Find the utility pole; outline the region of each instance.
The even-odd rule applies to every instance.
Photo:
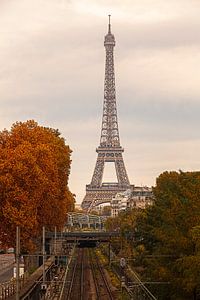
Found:
[[[43,277],[41,287],[41,289],[44,294],[43,300],[44,298],[45,300],[45,295],[47,288],[46,282],[45,267],[45,258],[46,254],[45,249],[45,228],[43,225],[43,229],[42,233],[43,231],[42,237],[43,235],[42,242],[42,249],[43,265]]]
[[[54,254],[56,258],[57,250],[57,228],[55,225],[54,234]]]
[[[42,247],[43,261],[43,284],[45,284],[45,253],[46,255],[45,250],[45,228],[43,225],[43,238]]]
[[[111,238],[109,238],[109,266],[111,266]]]
[[[17,226],[16,231],[16,300],[17,300],[21,299],[19,298],[20,282],[20,271],[19,273],[20,269],[20,230],[19,226]]]
[[[55,225],[54,232],[54,256],[55,264],[58,265],[59,265],[59,260],[57,254],[57,228]]]

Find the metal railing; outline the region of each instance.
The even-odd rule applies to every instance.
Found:
[[[4,283],[0,284],[0,300],[3,300],[8,298],[16,293],[16,281],[17,280],[13,279],[9,281]],[[21,289],[24,285],[28,277],[28,273],[23,273],[25,274],[21,276],[19,282],[19,288]]]

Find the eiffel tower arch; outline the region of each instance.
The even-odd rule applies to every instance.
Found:
[[[100,144],[96,151],[98,155],[92,179],[90,184],[86,186],[86,194],[81,205],[83,209],[90,210],[97,205],[105,203],[109,203],[118,192],[122,192],[132,187],[130,184],[126,170],[122,154],[124,151],[120,144],[118,124],[116,100],[115,83],[114,60],[114,56],[115,36],[111,33],[110,14],[109,17],[108,32],[105,37],[104,44],[106,53],[105,70],[104,93],[103,111]],[[117,177],[117,182],[112,184],[111,182],[105,183],[102,182],[105,163],[110,162],[114,163]]]

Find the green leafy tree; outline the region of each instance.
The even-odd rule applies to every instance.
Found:
[[[153,257],[143,259],[143,262],[146,267],[145,275],[149,280],[156,281],[170,282],[170,289],[166,287],[153,288],[162,299],[177,299],[175,300],[197,299],[197,292],[199,288],[200,280],[200,257],[199,253],[200,237],[199,229],[200,219],[200,172],[165,172],[158,177],[154,192],[155,200],[153,205],[147,209],[145,215],[138,220],[138,224],[140,240],[138,240],[138,245],[141,244],[141,238],[147,253]]]
[[[153,190],[154,196],[153,204],[144,210],[134,209],[130,211],[119,214],[116,218],[108,218],[106,225],[109,230],[117,230],[121,232],[121,249],[119,240],[114,245],[117,253],[126,257],[133,258],[133,266],[143,281],[152,282],[160,282],[159,286],[152,284],[147,286],[158,299],[165,300],[197,300],[200,294],[200,172],[181,172],[165,172],[158,177],[156,182],[156,186]]]

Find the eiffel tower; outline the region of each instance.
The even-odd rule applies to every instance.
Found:
[[[105,37],[104,44],[106,52],[105,72],[104,93],[103,113],[101,133],[100,144],[96,151],[98,155],[92,179],[90,184],[86,186],[86,194],[81,205],[84,210],[90,210],[97,205],[105,203],[109,203],[116,194],[131,188],[127,173],[125,167],[122,154],[124,151],[120,144],[118,125],[116,101],[115,84],[114,61],[114,55],[113,55],[115,43],[115,38],[111,31],[110,14],[109,17],[108,32]],[[118,183],[102,183],[105,162],[114,162]]]

